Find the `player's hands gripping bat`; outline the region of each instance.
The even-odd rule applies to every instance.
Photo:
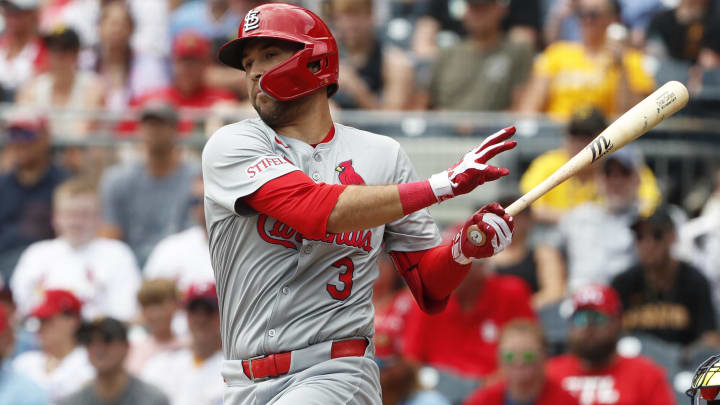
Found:
[[[469,152],[458,162],[447,170],[430,177],[429,182],[438,202],[460,195],[468,193],[485,182],[495,180],[508,174],[510,170],[486,164],[490,159],[500,153],[514,148],[518,144],[514,141],[507,141],[515,132],[515,126],[503,129],[487,137],[480,145]]]
[[[468,264],[471,258],[483,258],[492,256],[502,251],[511,243],[514,226],[513,218],[505,213],[504,209],[496,202],[483,207],[469,218],[453,240],[451,248],[453,259],[460,264]],[[470,231],[471,227],[478,230]],[[490,242],[485,244],[486,238]]]

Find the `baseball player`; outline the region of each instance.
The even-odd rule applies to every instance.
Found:
[[[218,58],[225,64],[245,71],[250,101],[260,117],[221,127],[208,141],[202,154],[206,214],[211,258],[218,289],[224,357],[225,405],[285,404],[381,404],[378,367],[374,363],[372,285],[378,274],[376,259],[384,243],[422,310],[433,312],[442,311],[450,294],[468,272],[471,258],[488,257],[502,250],[511,242],[513,221],[498,204],[487,205],[470,217],[450,245],[440,245],[440,232],[425,207],[471,191],[484,182],[495,180],[510,173],[507,169],[486,164],[490,158],[517,145],[507,139],[515,133],[512,126],[489,137],[449,169],[418,182],[413,167],[396,140],[333,123],[327,99],[338,90],[338,48],[329,28],[315,14],[299,6],[271,3],[250,10],[239,27],[238,38],[222,46]],[[467,240],[467,227],[478,225],[489,241],[479,247]]]

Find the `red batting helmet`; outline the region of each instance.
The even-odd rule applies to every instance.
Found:
[[[246,15],[238,30],[238,38],[228,42],[219,50],[218,57],[221,62],[236,69],[245,70],[241,64],[242,50],[248,39],[255,38],[272,38],[285,40],[304,45],[303,49],[297,52],[290,58],[265,72],[260,79],[259,85],[261,90],[277,100],[286,101],[297,99],[329,85],[328,96],[334,94],[338,89],[339,64],[337,44],[327,25],[316,15],[307,9],[294,5],[278,3],[270,3],[251,9]],[[309,64],[319,64],[319,70],[315,72],[311,71]]]

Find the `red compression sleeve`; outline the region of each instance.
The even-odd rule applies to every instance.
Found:
[[[336,204],[339,196],[345,189],[346,185],[331,185],[323,183],[316,183],[303,173],[299,171],[294,171],[283,176],[274,179],[266,183],[253,193],[243,198],[244,202],[253,209],[276,219],[290,226],[308,238],[321,238],[326,235],[327,223],[329,216]]]
[[[451,293],[465,277],[471,265],[459,265],[452,257],[449,245],[442,245],[428,250],[413,252],[390,252],[398,270],[408,285],[420,308],[426,313],[437,313],[444,309]]]
[[[398,184],[398,190],[404,215],[407,215],[436,203],[437,199],[428,180],[427,180],[410,183]]]

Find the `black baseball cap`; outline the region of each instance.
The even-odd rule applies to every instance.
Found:
[[[644,224],[649,224],[653,229],[671,230],[675,230],[675,224],[670,213],[670,210],[667,206],[663,205],[657,208],[650,216],[641,216],[636,219],[631,226],[630,228],[637,232],[638,227]]]
[[[106,342],[115,341],[128,342],[127,331],[127,327],[120,321],[114,318],[108,317],[103,317],[83,325],[78,333],[79,341],[84,344],[89,344],[94,336],[100,335]]]
[[[607,124],[603,112],[597,108],[592,106],[587,106],[574,110],[567,128],[567,132],[570,136],[587,137],[593,138],[600,134],[607,126]]]
[[[61,51],[79,51],[80,47],[80,39],[76,31],[68,27],[61,27],[42,37],[48,50]]]
[[[169,123],[177,123],[179,119],[178,114],[174,106],[163,100],[152,100],[147,102],[143,108],[140,115],[140,121],[153,120],[151,119],[158,120]]]

